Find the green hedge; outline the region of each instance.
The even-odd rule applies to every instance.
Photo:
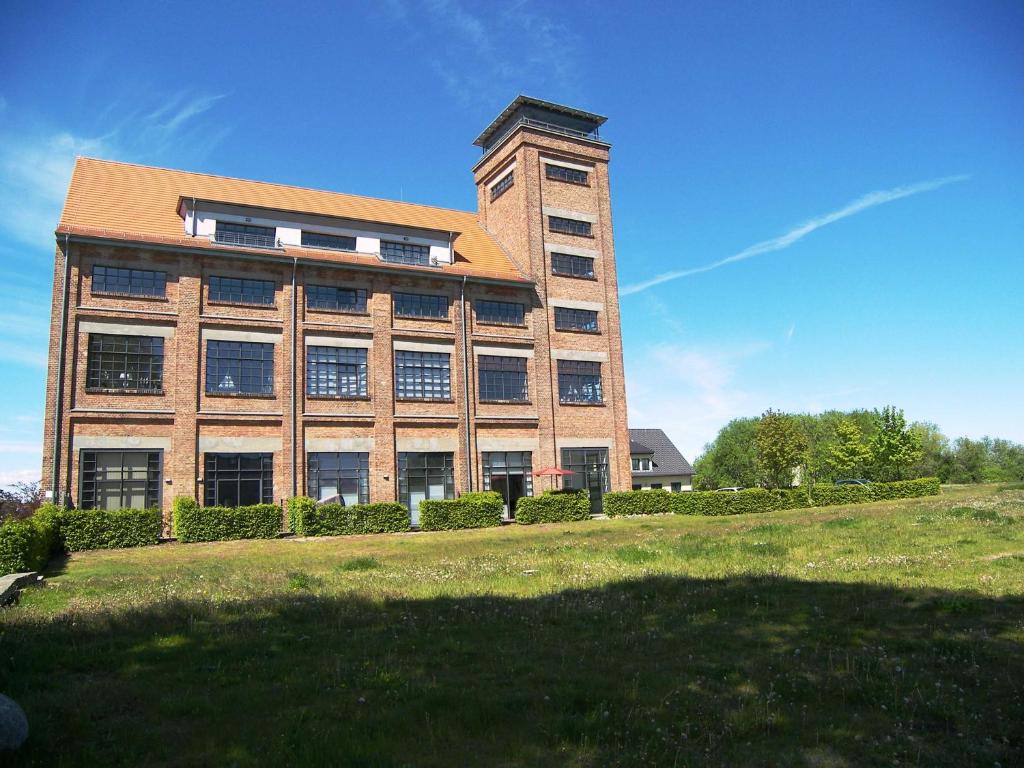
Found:
[[[810,499],[805,488],[769,490],[757,488],[736,492],[694,492],[672,493],[662,490],[612,492],[604,495],[604,509],[609,516],[635,515],[667,513],[709,515],[725,515],[766,512],[775,510],[862,503],[873,501],[939,495],[941,482],[935,477],[866,485],[820,485],[812,487]]]
[[[37,519],[34,515],[26,519],[9,521],[0,526],[0,575],[41,570],[47,564],[54,546],[54,541],[58,535],[57,528],[51,520]]]
[[[65,511],[61,517],[61,530],[65,546],[70,552],[94,549],[133,547],[158,544],[162,524],[161,512],[157,509],[88,510],[74,509]]]
[[[519,498],[516,504],[515,517],[517,523],[525,525],[544,523],[576,521],[589,519],[591,514],[589,495],[586,491],[566,492],[554,492],[548,491],[539,496],[526,496]]]
[[[262,538],[275,538],[281,531],[282,510],[278,505],[264,504],[236,507],[200,507],[194,499],[187,497],[179,497],[174,500],[173,511],[174,533],[180,542],[194,542]]]
[[[420,504],[420,530],[431,531],[491,527],[500,525],[504,504],[501,495],[495,492],[473,492],[464,494],[456,499],[423,500]]]
[[[338,503],[318,504],[310,497],[295,497],[289,501],[289,530],[299,536],[317,536],[382,533],[409,531],[410,519],[408,509],[400,503],[388,502],[344,506]]]

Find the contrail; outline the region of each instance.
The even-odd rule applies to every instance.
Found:
[[[860,197],[837,210],[814,218],[778,237],[756,243],[735,254],[701,267],[664,273],[642,282],[620,288],[620,296],[638,293],[661,283],[710,271],[731,263],[742,261],[759,255],[785,249],[816,230],[873,207],[921,193],[938,189],[949,184],[969,179],[969,175],[962,174],[896,187],[891,189],[871,192]]]

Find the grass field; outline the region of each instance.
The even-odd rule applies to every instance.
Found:
[[[442,766],[792,765],[799,766],[1007,766],[1024,764],[1024,487],[951,489],[938,498],[722,518],[656,517],[434,534],[199,544],[79,554],[54,567],[44,587],[26,590],[19,605],[0,612],[0,688],[24,705],[33,728],[29,744],[9,761],[14,765],[65,766],[263,765]]]

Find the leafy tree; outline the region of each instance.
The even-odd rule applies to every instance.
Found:
[[[17,482],[5,489],[0,489],[0,522],[9,519],[18,519],[30,516],[42,503],[43,495],[40,482]]]
[[[719,433],[715,440],[706,446],[704,452],[694,463],[696,488],[706,490],[711,490],[721,487],[742,486],[749,487],[757,485],[756,454],[755,436],[758,418],[741,418],[730,421]]]
[[[1024,481],[1024,446],[1004,439],[985,437],[983,441],[987,448],[987,460],[984,472],[985,481],[990,482]]]
[[[887,405],[876,417],[877,430],[870,444],[874,465],[875,480],[903,480],[909,469],[922,459],[922,453],[918,437],[907,425],[903,410]]]
[[[985,442],[972,440],[966,437],[961,437],[954,442],[953,451],[953,464],[949,479],[952,483],[979,483],[984,481],[988,452]]]
[[[937,425],[929,422],[915,422],[910,427],[917,437],[922,451],[922,457],[911,469],[910,473],[911,477],[939,477],[942,482],[948,482],[953,466],[953,455],[948,438],[941,431]]]
[[[860,428],[852,420],[844,419],[835,426],[835,440],[829,447],[828,464],[836,476],[858,476],[863,474],[863,469],[870,463],[872,456],[871,451],[863,442]]]
[[[769,409],[761,417],[756,429],[757,465],[759,479],[766,486],[772,488],[792,487],[795,470],[806,462],[808,441],[797,420],[789,415]]]

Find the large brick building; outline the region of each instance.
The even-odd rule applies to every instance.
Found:
[[[55,497],[82,507],[160,506],[166,514],[175,495],[194,496],[208,505],[276,501],[307,492],[318,499],[339,495],[348,503],[397,499],[411,506],[414,523],[419,500],[494,488],[513,506],[517,497],[547,489],[553,481],[532,473],[554,465],[574,471],[564,484],[590,489],[595,509],[606,489],[630,489],[631,473],[608,178],[609,145],[598,137],[601,116],[520,96],[476,139],[484,154],[472,169],[479,196],[476,213],[84,158],[76,164],[57,233],[43,464],[44,485]]]

